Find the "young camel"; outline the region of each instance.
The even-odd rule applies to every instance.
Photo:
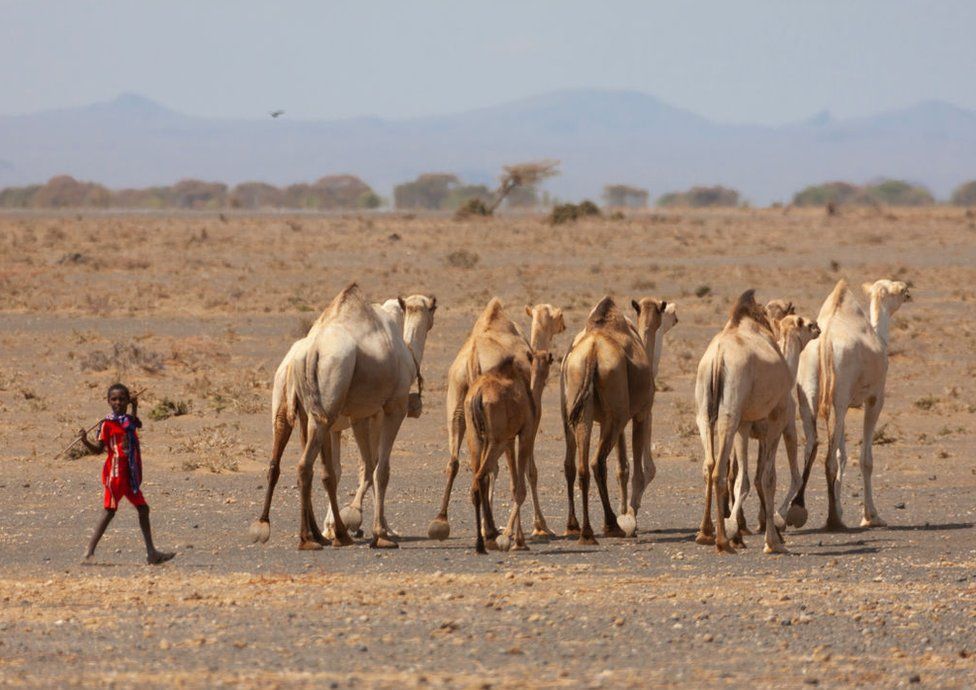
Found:
[[[791,485],[786,497],[774,517],[776,530],[782,530],[786,527],[787,510],[800,485],[800,474],[797,461],[796,410],[797,406],[794,390],[798,366],[801,353],[808,343],[821,334],[817,323],[794,314],[790,314],[777,319],[770,319],[772,330],[779,334],[778,347],[790,371],[791,383],[784,397],[773,412],[777,416],[781,413],[784,421],[781,435],[785,442],[791,473]],[[744,523],[743,503],[749,492],[748,461],[739,464],[738,449],[733,449],[735,469],[734,504],[730,509],[731,516],[726,519],[726,529],[735,544],[742,544],[741,535],[752,533],[742,527]],[[760,499],[759,532],[765,531],[766,514],[761,468],[757,462],[756,486]],[[763,443],[770,437],[766,425],[770,423],[766,420],[752,424],[751,437]],[[775,465],[776,451],[775,447],[770,450],[770,467]],[[766,314],[778,313],[767,305]],[[759,452],[760,458],[765,449],[761,447]],[[773,444],[778,445],[778,437]]]
[[[351,284],[337,296],[319,319],[321,323],[304,356],[291,363],[289,376],[298,393],[298,400],[307,414],[308,437],[299,466],[299,485],[301,500],[300,549],[319,549],[323,547],[313,536],[309,523],[312,466],[317,455],[324,451],[323,477],[335,523],[334,547],[352,543],[337,504],[336,482],[329,433],[347,416],[369,475],[374,471],[374,507],[372,547],[396,548],[385,525],[385,496],[389,478],[390,454],[399,428],[407,413],[410,388],[418,373],[416,360],[404,340],[397,321],[382,309],[369,305],[356,284]]]
[[[532,345],[527,342],[518,328],[503,311],[501,300],[493,297],[475,323],[469,335],[449,369],[446,407],[449,437],[450,458],[447,470],[448,477],[439,511],[428,527],[428,536],[432,539],[443,540],[449,537],[448,507],[453,486],[459,467],[460,450],[465,431],[464,399],[473,380],[471,374],[476,371],[489,371],[510,356],[526,378],[530,377],[530,365],[528,355],[531,349],[548,350],[553,337],[565,330],[562,311],[548,304],[526,307],[526,313],[532,317],[531,335]],[[554,536],[547,525],[540,506],[537,490],[537,469],[531,456],[526,469],[535,511],[533,536],[542,537]],[[473,351],[477,353],[477,368],[471,368],[470,363]],[[494,525],[490,524],[489,536],[494,536]]]
[[[307,415],[298,399],[297,385],[290,385],[289,371],[292,363],[304,357],[322,324],[321,318],[313,323],[307,335],[294,343],[276,370],[272,391],[272,421],[273,441],[268,473],[268,482],[261,516],[250,527],[250,536],[254,542],[267,542],[270,536],[270,507],[280,472],[280,462],[296,422],[301,430],[303,448],[307,441]],[[408,297],[387,300],[382,307],[395,321],[417,359],[418,367],[422,362],[427,330],[433,327],[433,319],[436,308],[436,296],[412,295]],[[350,427],[349,418],[343,417],[335,426],[330,435],[334,471],[337,484],[341,475],[340,454],[342,431]],[[327,512],[325,536],[318,528],[311,505],[307,517],[309,523],[308,528],[314,539],[324,544],[334,537],[331,509]],[[357,515],[347,507],[342,512],[347,528],[356,531],[361,523],[361,512]],[[361,497],[371,484],[371,476],[367,476],[365,464],[360,457],[360,482],[356,497]],[[322,461],[327,459],[323,452]]]
[[[505,533],[498,537],[495,547],[504,550],[527,550],[521,525],[520,510],[526,494],[525,483],[526,470],[532,458],[541,407],[541,398],[553,358],[548,351],[538,350],[529,354],[531,377],[526,379],[522,370],[516,365],[514,357],[507,357],[498,366],[475,378],[466,395],[464,405],[466,425],[472,430],[467,439],[473,475],[471,498],[475,509],[477,554],[486,554],[486,540],[482,526],[482,513],[490,522],[492,511],[488,482],[493,474],[497,476],[498,457],[505,452],[510,473],[513,504]],[[491,542],[495,537],[489,536],[487,541]],[[516,438],[518,442],[518,451],[516,455]]]
[[[722,507],[725,503],[730,457],[734,441],[738,458],[747,458],[749,436],[754,423],[763,422],[758,428],[763,431],[757,472],[767,515],[772,515],[775,492],[775,449],[786,423],[786,402],[792,382],[791,373],[774,339],[764,308],[755,301],[754,290],[748,290],[739,297],[724,328],[710,343],[699,365],[696,380],[697,422],[704,449],[705,511],[696,541],[703,544],[714,543],[720,553],[736,553],[728,539]],[[764,552],[786,552],[772,520],[766,520]],[[713,492],[718,509],[717,532],[713,526],[711,511]]]
[[[596,544],[589,516],[590,441],[594,421],[600,424],[600,443],[592,465],[604,513],[604,535],[609,536],[630,536],[636,533],[636,517],[647,482],[645,477],[653,474],[649,449],[652,407],[654,396],[653,362],[656,337],[667,303],[648,298],[631,302],[638,314],[637,327],[630,325],[610,296],[603,298],[590,313],[584,330],[576,337],[561,366],[561,398],[566,440],[565,472],[569,507],[567,535],[579,535],[580,544]],[[607,486],[606,459],[621,436],[628,422],[632,425],[634,468],[629,503],[626,496],[626,469],[621,477],[622,501],[626,508],[619,520],[611,508]],[[578,471],[582,500],[583,524],[581,529],[576,517],[573,488]]]
[[[828,516],[825,529],[833,531],[844,530],[840,492],[847,460],[845,421],[847,409],[864,405],[863,433],[860,461],[864,493],[861,527],[886,526],[874,506],[872,480],[874,431],[883,406],[888,362],[889,320],[902,304],[912,300],[907,283],[884,279],[861,286],[870,299],[869,316],[865,314],[844,280],[839,281],[817,316],[824,334],[801,354],[798,381],[799,407],[806,437],[804,470],[801,484],[791,507],[789,525],[802,526],[807,518],[804,493],[818,444],[816,418],[821,415],[827,424],[828,450],[825,464],[828,493]]]

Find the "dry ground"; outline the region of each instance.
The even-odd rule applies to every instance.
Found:
[[[0,215],[0,683],[7,686],[95,685],[392,686],[566,686],[837,685],[973,687],[976,673],[976,537],[974,512],[976,407],[973,301],[976,296],[976,222],[959,209],[851,213],[829,218],[819,211],[666,212],[553,228],[532,217],[459,224],[444,218],[166,215]],[[593,304],[608,291],[622,298],[650,295],[677,301],[681,321],[667,338],[653,433],[659,475],[645,497],[638,540],[604,540],[593,549],[560,539],[520,554],[474,555],[464,469],[452,503],[452,539],[440,544],[424,538],[442,488],[446,451],[443,402],[446,368],[484,302],[498,294],[524,326],[523,303],[545,301],[565,308],[570,331],[555,341],[561,353]],[[788,297],[811,317],[840,276],[856,284],[884,276],[912,281],[914,298],[893,320],[889,391],[876,450],[876,501],[890,528],[829,535],[818,530],[825,517],[822,464],[815,468],[807,529],[787,535],[792,557],[766,557],[756,536],[733,558],[693,543],[701,502],[700,449],[693,418],[693,375],[698,359],[735,296],[750,286],[763,298]],[[294,442],[287,452],[267,546],[248,545],[245,527],[259,512],[269,440],[269,380],[289,344],[340,288],[356,279],[375,300],[419,291],[436,293],[439,305],[423,368],[428,384],[423,417],[406,421],[395,449],[389,501],[391,525],[406,536],[399,551],[373,552],[364,546],[298,553]],[[142,403],[148,495],[159,545],[179,550],[176,561],[154,570],[144,567],[134,511],[124,506],[101,546],[97,567],[77,565],[100,507],[99,458],[51,459],[77,428],[100,418],[106,386],[118,378],[147,390]],[[555,374],[546,393],[539,449],[544,509],[555,530],[566,518]],[[856,525],[861,487],[856,457],[860,412],[851,411],[852,464],[844,488],[845,516]],[[153,421],[148,413],[165,399],[188,404],[188,414]],[[343,493],[351,490],[355,454],[347,450]]]

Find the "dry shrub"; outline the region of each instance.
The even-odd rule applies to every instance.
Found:
[[[446,256],[446,261],[448,265],[457,268],[466,269],[470,269],[476,266],[480,259],[478,254],[464,249],[460,249],[453,252]]]
[[[111,351],[99,351],[91,352],[81,360],[81,370],[100,372],[113,368],[118,372],[123,373],[137,368],[147,373],[159,373],[164,367],[164,360],[161,354],[142,347],[133,342],[127,343],[115,342]]]
[[[266,392],[269,387],[268,379],[262,367],[251,369],[244,369],[228,383],[215,383],[205,374],[196,378],[189,388],[191,394],[208,402],[214,412],[219,413],[227,409],[240,413],[251,414],[261,411],[265,403]]]
[[[182,461],[182,469],[186,471],[205,469],[217,474],[227,471],[236,472],[239,468],[239,456],[245,456],[252,459],[255,455],[255,449],[251,446],[236,442],[228,432],[226,423],[213,426],[205,427],[196,434],[185,439],[174,451],[179,454],[187,454],[193,456]]]
[[[578,204],[569,203],[556,205],[551,212],[549,220],[551,224],[556,225],[575,221],[581,218],[592,217],[599,217],[601,214],[599,207],[591,201],[585,200]]]
[[[172,417],[186,415],[189,410],[189,404],[185,401],[175,401],[168,398],[164,398],[155,405],[149,413],[150,420],[161,421]]]
[[[493,214],[492,209],[491,210],[484,200],[479,197],[472,197],[462,204],[455,213],[455,220],[464,220],[473,217],[488,217]]]
[[[175,364],[183,367],[193,372],[203,369],[212,369],[216,363],[226,363],[230,357],[226,350],[216,341],[209,337],[192,336],[174,341],[171,348],[170,360]]]

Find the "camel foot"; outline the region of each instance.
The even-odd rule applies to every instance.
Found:
[[[586,536],[581,534],[578,542],[580,545],[597,546],[598,542],[592,535]]]
[[[716,540],[714,534],[710,534],[699,531],[696,535],[695,542],[701,545],[714,545]]]
[[[766,542],[763,550],[765,554],[788,554],[791,552],[781,543],[775,543],[771,544],[768,542]]]
[[[738,548],[743,549],[747,548],[741,534],[737,534],[729,538],[729,543]]]
[[[787,511],[786,520],[787,525],[792,527],[799,528],[803,527],[807,521],[808,517],[808,512],[806,507],[793,503]]]
[[[365,535],[364,529],[360,528],[354,532],[353,536],[356,538],[363,538]]]
[[[781,532],[786,529],[787,523],[786,518],[777,512],[774,516],[774,525],[777,531]]]
[[[156,551],[147,557],[147,565],[158,565],[174,558],[176,554],[175,552],[166,552]]]
[[[270,534],[270,522],[268,521],[257,520],[249,526],[249,535],[253,543],[265,543],[269,540]]]
[[[446,518],[447,517],[436,517],[430,524],[428,528],[428,538],[441,541],[448,539],[450,532],[450,526]]]
[[[617,524],[623,532],[625,537],[635,537],[637,529],[636,516],[628,512],[622,514],[617,517]]]
[[[80,564],[84,566],[90,566],[95,564],[95,559],[94,554],[85,554]]]
[[[496,544],[499,550],[505,552],[509,551],[512,546],[512,541],[510,537],[506,534],[501,534],[496,540]]]
[[[716,539],[716,549],[719,554],[727,554],[734,555],[737,553],[734,547],[728,542],[721,542]]]
[[[346,532],[336,535],[332,542],[332,546],[336,548],[344,546],[349,546],[354,544],[353,538],[349,534],[347,530]]]
[[[494,537],[485,539],[485,547],[490,551],[496,551],[500,549],[498,542],[498,538]]]
[[[578,521],[574,515],[567,520],[567,524],[565,532],[565,536],[578,536],[581,530]]]
[[[740,529],[737,520],[733,518],[729,517],[728,518],[724,518],[725,522],[725,528],[726,534],[731,536],[739,534]]]
[[[362,511],[350,505],[340,510],[340,518],[348,530],[355,532],[362,526]]]
[[[528,551],[529,548],[524,542],[516,541],[511,548],[512,551]]]
[[[563,535],[564,537],[569,538],[578,538],[582,532],[578,528],[574,530],[567,528]]]
[[[476,542],[475,549],[477,554],[483,555],[487,555],[487,551],[485,547],[484,542],[479,538]]]
[[[305,538],[301,538],[298,549],[303,551],[322,550],[324,545],[313,539]]]
[[[827,521],[824,529],[829,532],[847,532],[848,528],[839,517],[830,516]]]
[[[751,529],[744,525],[737,528],[740,535],[746,536],[750,536],[756,533],[751,530]],[[765,528],[760,528],[759,530],[760,532]]]
[[[555,538],[556,534],[551,530],[548,527],[544,520],[535,523],[531,536],[536,537]]]
[[[399,549],[399,544],[383,536],[375,535],[370,543],[370,548],[377,549]]]
[[[624,531],[618,524],[612,523],[614,524],[608,524],[604,526],[603,533],[604,536],[610,538],[622,538],[626,536]]]
[[[555,537],[556,535],[546,528],[546,530],[534,529],[532,533],[529,536],[530,540],[536,542],[548,542],[550,539]]]
[[[875,516],[868,518],[862,518],[860,525],[862,527],[878,528],[883,527],[887,527],[887,522],[878,517],[879,516]]]

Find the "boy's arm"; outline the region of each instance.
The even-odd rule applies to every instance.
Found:
[[[136,428],[141,428],[142,424],[138,417],[138,396],[133,396],[130,400],[131,411],[131,415],[135,421],[136,425]]]
[[[84,446],[92,453],[101,453],[104,449],[104,443],[99,439],[97,443],[93,443],[89,440],[88,435],[86,430],[82,429],[79,432],[79,436]]]

